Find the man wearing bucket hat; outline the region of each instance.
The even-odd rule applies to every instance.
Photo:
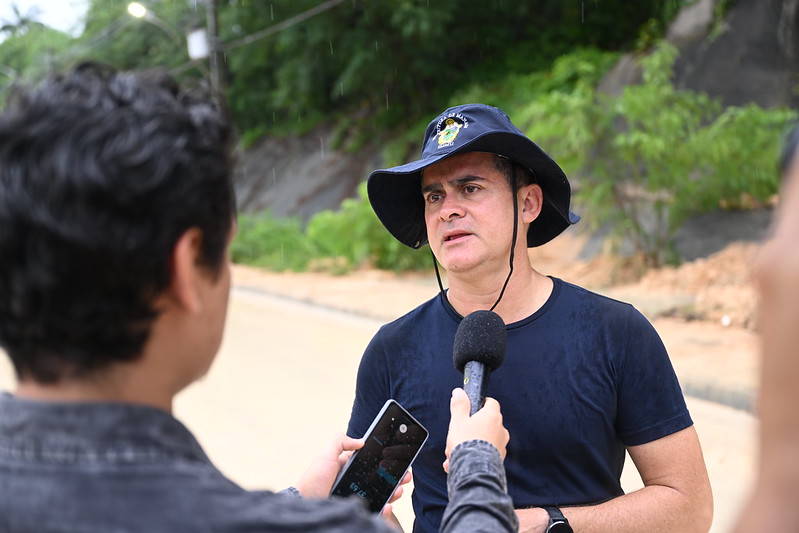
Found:
[[[436,532],[448,498],[443,468],[449,392],[462,384],[463,376],[452,364],[453,340],[462,318],[476,310],[494,310],[506,324],[507,348],[503,363],[491,375],[488,393],[500,402],[511,438],[505,463],[509,487],[523,531],[544,532],[708,531],[712,518],[712,496],[699,441],[665,348],[649,322],[635,308],[535,271],[526,250],[547,243],[580,219],[569,210],[571,192],[568,180],[557,164],[511,122],[502,110],[482,104],[468,104],[447,109],[426,127],[420,161],[372,172],[367,182],[370,202],[379,219],[395,238],[414,249],[430,243],[441,293],[399,319],[382,327],[367,347],[359,368],[349,435],[361,436],[384,400],[392,396],[403,404],[431,431],[430,440],[414,464],[414,532]],[[619,482],[626,450],[632,457],[645,485],[641,490],[625,495]],[[447,271],[448,290],[444,290],[436,261]]]

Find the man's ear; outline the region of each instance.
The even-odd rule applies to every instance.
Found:
[[[543,195],[541,187],[537,184],[531,184],[520,188],[522,204],[521,214],[523,223],[530,223],[538,217],[541,211],[543,203]]]
[[[169,289],[176,303],[191,313],[196,313],[202,309],[202,299],[200,293],[200,285],[203,273],[200,268],[199,259],[203,237],[201,230],[195,227],[189,229],[179,237],[172,251],[171,266],[171,278]]]

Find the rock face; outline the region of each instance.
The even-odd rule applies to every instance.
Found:
[[[675,87],[706,93],[721,100],[724,106],[739,106],[754,102],[762,107],[796,107],[799,102],[796,92],[797,82],[796,75],[799,70],[797,18],[799,10],[799,0],[734,0],[723,20],[716,20],[716,12],[721,0],[699,0],[680,12],[668,29],[666,39],[681,51],[675,63]],[[630,54],[623,56],[600,84],[602,91],[618,95],[625,85],[639,82],[641,78],[636,58]]]
[[[693,42],[706,36],[714,20],[714,11],[719,0],[699,0],[698,2],[686,7],[680,11],[671,24],[667,31],[667,40],[678,46]]]
[[[242,212],[256,212],[267,209],[279,217],[297,216],[306,222],[313,214],[325,209],[337,209],[344,199],[355,196],[358,186],[378,164],[378,151],[369,147],[356,154],[343,153],[330,148],[331,128],[323,126],[301,137],[265,138],[241,155],[238,174],[235,181],[238,208]]]
[[[733,0],[723,20],[716,20],[717,4],[723,0],[698,0],[681,11],[667,32],[667,39],[680,49],[681,53],[675,67],[675,84],[680,88],[705,92],[720,99],[726,105],[741,105],[753,102],[763,107],[784,106],[796,107],[799,102],[795,93],[799,68],[799,0]],[[365,179],[370,171],[381,166],[378,147],[368,146],[354,154],[335,151],[330,148],[331,129],[320,127],[302,137],[264,139],[243,154],[236,186],[239,208],[243,213],[268,209],[278,216],[298,216],[305,220],[322,209],[337,209],[343,199],[356,196],[357,185]],[[622,58],[600,85],[603,90],[615,94],[626,85],[641,80],[636,57],[629,55]]]
[[[724,20],[714,23],[712,9],[719,0],[703,0],[680,13],[666,37],[682,51],[675,67],[675,83],[678,88],[695,90],[719,97],[725,106],[738,106],[753,102],[763,107],[789,106],[794,108],[799,102],[796,95],[797,51],[797,8],[799,0],[738,0],[733,3]]]

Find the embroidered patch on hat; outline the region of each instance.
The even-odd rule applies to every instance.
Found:
[[[451,113],[442,117],[437,123],[436,128],[439,148],[443,148],[452,146],[455,139],[462,129],[468,128],[468,119],[459,113]]]

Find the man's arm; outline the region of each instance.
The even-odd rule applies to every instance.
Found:
[[[645,487],[599,505],[561,508],[576,533],[603,533],[609,531],[616,533],[664,532],[705,533],[710,529],[713,513],[713,502],[711,488],[700,445],[695,429],[690,427],[643,445],[629,447],[628,451],[639,472]],[[548,522],[548,513],[542,508],[517,510],[521,525],[520,533],[544,533]]]

